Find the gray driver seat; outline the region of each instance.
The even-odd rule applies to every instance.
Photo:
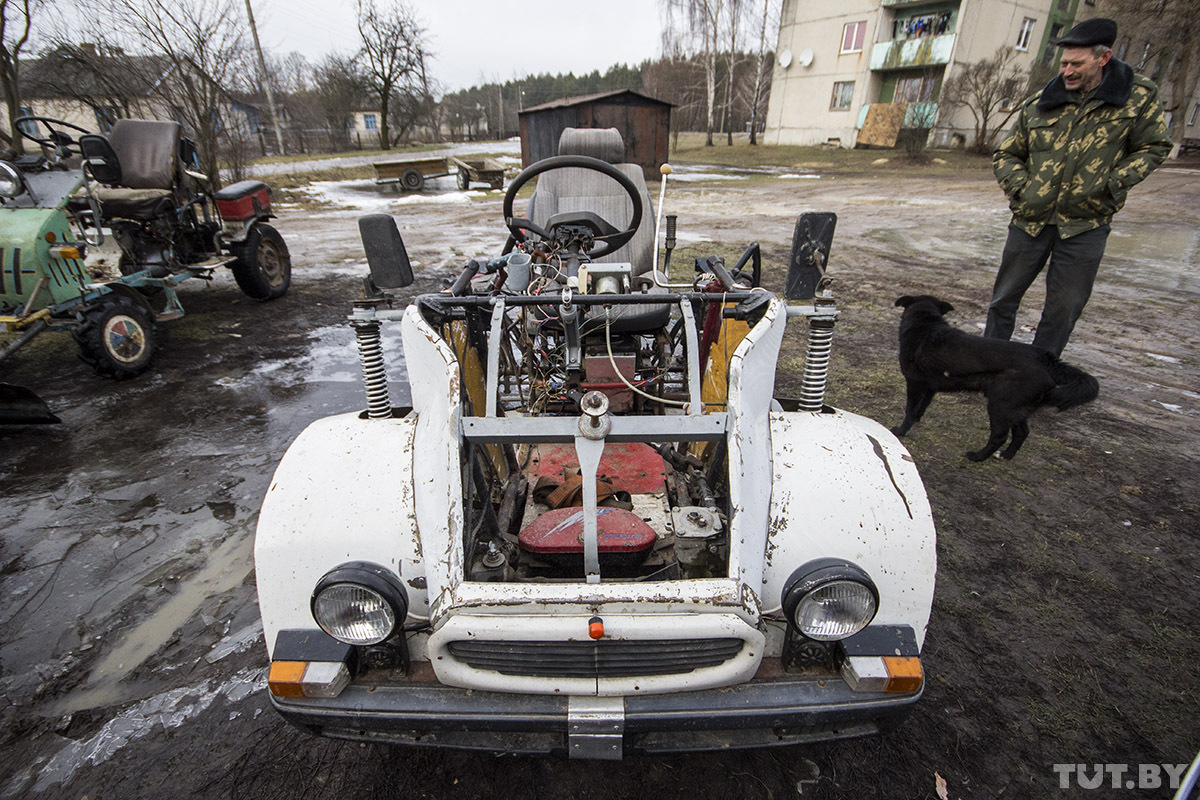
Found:
[[[632,204],[624,189],[608,176],[583,168],[563,168],[542,174],[529,204],[529,218],[542,228],[553,215],[564,212],[593,211],[620,230],[626,228],[632,217]],[[633,182],[642,198],[643,214],[637,231],[629,242],[610,254],[594,259],[598,263],[630,262],[633,278],[651,273],[654,239],[654,210],[641,166],[624,162],[625,146],[619,131],[615,128],[599,129],[565,128],[560,136],[557,154],[589,156],[612,164]],[[613,332],[641,332],[663,327],[669,322],[671,306],[667,304],[639,304],[613,307]],[[655,287],[650,290],[656,294],[664,290]],[[604,320],[602,311],[597,322]],[[585,323],[585,330],[594,325]]]
[[[116,120],[107,138],[119,162],[121,175],[120,186],[100,186],[96,192],[104,217],[144,220],[155,218],[165,201],[174,202],[182,170],[179,154],[181,127],[178,122],[125,119]]]

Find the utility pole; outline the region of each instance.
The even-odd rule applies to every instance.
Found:
[[[256,50],[260,74],[260,80],[266,95],[275,133],[278,151],[281,156],[286,154],[283,143],[279,118],[274,101],[273,93],[267,77],[267,72],[250,0],[245,0],[248,19]]]

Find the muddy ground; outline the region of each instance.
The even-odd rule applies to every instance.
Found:
[[[315,739],[286,725],[268,708],[251,560],[255,516],[274,466],[292,439],[314,418],[363,407],[351,334],[342,324],[365,268],[356,234],[356,214],[384,208],[396,214],[426,290],[471,256],[497,251],[502,239],[498,193],[458,194],[447,183],[411,198],[381,197],[363,184],[321,186],[327,210],[282,209],[279,221],[296,263],[292,292],[270,305],[248,301],[227,277],[183,291],[187,317],[165,325],[162,353],[150,373],[119,385],[95,377],[77,359],[69,336],[44,336],[4,367],[3,380],[36,387],[65,421],[61,426],[0,429],[0,490],[5,515],[0,548],[0,798],[303,798],[748,797],[934,798],[940,775],[950,798],[1165,797],[1167,790],[1060,787],[1055,764],[1124,765],[1185,763],[1200,746],[1199,525],[1200,515],[1200,170],[1174,164],[1137,188],[1114,230],[1094,296],[1063,357],[1097,375],[1103,392],[1095,404],[1060,415],[1042,412],[1017,459],[974,464],[962,457],[986,438],[985,406],[975,397],[940,397],[906,441],[926,481],[939,533],[937,590],[923,658],[928,680],[924,698],[904,726],[884,737],[764,751],[591,763],[398,749]],[[670,189],[669,210],[679,213],[681,246],[735,255],[753,238],[765,246],[768,285],[779,288],[795,215],[802,210],[833,210],[840,218],[830,269],[841,308],[829,400],[892,425],[902,417],[903,386],[896,364],[896,295],[930,292],[955,304],[954,324],[978,332],[1008,218],[988,170],[820,175],[796,165],[764,174],[697,169]],[[803,338],[792,333],[779,366],[779,393],[798,394]],[[1020,335],[1028,340],[1041,300],[1035,288],[1023,309]],[[394,363],[394,389],[403,395],[405,378]]]

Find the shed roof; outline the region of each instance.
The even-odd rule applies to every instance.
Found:
[[[580,105],[624,95],[629,95],[668,107],[674,107],[674,104],[667,102],[633,90],[625,89],[558,99],[535,106],[523,109],[517,113],[521,115],[534,112]]]

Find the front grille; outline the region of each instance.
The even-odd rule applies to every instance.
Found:
[[[744,643],[740,638],[701,639],[569,641],[565,642],[468,640],[449,643],[448,650],[453,657],[475,669],[495,671],[505,675],[544,677],[625,677],[687,673],[697,669],[719,665],[738,655]]]

